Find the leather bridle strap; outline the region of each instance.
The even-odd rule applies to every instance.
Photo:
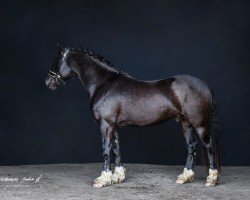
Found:
[[[60,83],[61,81],[64,85],[65,83],[65,82],[60,75],[56,73],[51,70],[50,69],[48,74],[49,76],[60,80]]]

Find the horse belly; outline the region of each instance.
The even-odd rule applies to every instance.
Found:
[[[160,122],[170,118],[172,113],[171,110],[170,102],[166,100],[168,99],[156,99],[152,98],[148,99],[142,98],[144,99],[137,100],[133,102],[127,103],[123,106],[123,114],[122,112],[121,118],[124,124],[127,125],[127,124],[132,125],[143,126],[152,124]]]

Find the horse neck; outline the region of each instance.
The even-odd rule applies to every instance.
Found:
[[[85,58],[85,62],[81,62],[78,67],[78,77],[81,81],[84,87],[89,95],[90,99],[92,98],[95,92],[101,85],[105,83],[105,80],[114,76],[118,74],[119,72],[111,68],[106,64],[98,60],[87,55],[85,55],[84,60]]]

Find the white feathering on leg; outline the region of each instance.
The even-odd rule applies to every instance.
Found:
[[[120,166],[121,167],[115,167],[114,174],[113,172],[111,179],[112,177],[112,183],[118,183],[122,182],[125,178],[125,173],[126,171],[124,167]]]
[[[111,180],[112,174],[112,172],[110,171],[102,171],[101,176],[100,176],[94,180],[93,188],[94,187],[103,187],[111,184],[112,182],[112,178]]]
[[[178,176],[176,182],[176,183],[181,184],[188,183],[193,181],[194,173],[195,172],[191,169],[188,170],[187,168],[184,168],[183,173]]]
[[[205,186],[209,187],[214,186],[216,186],[218,182],[219,178],[218,170],[216,169],[209,169],[209,176],[207,178]]]

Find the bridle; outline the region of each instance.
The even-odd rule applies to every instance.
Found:
[[[66,83],[59,74],[54,72],[51,70],[50,69],[48,74],[50,77],[58,79],[61,83],[66,84]]]

